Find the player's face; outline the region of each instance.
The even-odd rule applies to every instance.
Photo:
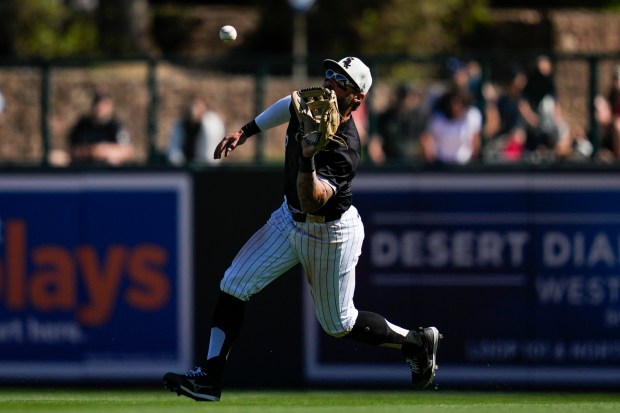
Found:
[[[344,75],[333,70],[330,69],[326,71],[323,87],[334,90],[337,98],[340,111],[343,115],[357,102],[359,102],[363,99],[365,95],[359,91],[355,85]]]
[[[356,100],[356,98],[354,94],[348,94],[344,96],[341,96],[343,97],[337,95],[338,107],[342,115],[345,115],[348,110],[353,107],[354,104]]]
[[[330,69],[325,71],[325,80],[332,80],[334,84],[338,87],[343,90],[347,90],[349,88],[358,89],[353,82],[352,82],[343,74]]]

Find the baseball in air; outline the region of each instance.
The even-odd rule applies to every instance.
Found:
[[[224,42],[229,42],[234,41],[237,37],[237,32],[235,28],[230,25],[226,25],[221,28],[219,33],[220,39]]]

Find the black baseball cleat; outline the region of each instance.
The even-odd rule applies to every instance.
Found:
[[[412,346],[403,346],[403,352],[410,367],[412,372],[412,381],[415,388],[422,389],[426,388],[431,384],[435,377],[438,367],[436,363],[436,356],[439,340],[443,338],[436,327],[431,327],[423,328],[421,326],[417,332],[422,337],[423,343],[423,348],[420,352],[419,347],[414,355]],[[414,334],[414,331],[410,331],[409,334]]]
[[[221,385],[214,383],[200,367],[196,367],[186,374],[166,373],[163,378],[164,387],[172,392],[176,392],[178,396],[182,395],[198,401],[219,401],[221,396]]]

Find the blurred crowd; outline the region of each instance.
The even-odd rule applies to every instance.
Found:
[[[596,119],[600,134],[596,151],[591,134],[586,128],[569,122],[564,115],[554,80],[553,61],[547,56],[538,56],[529,68],[514,67],[505,83],[484,82],[479,62],[474,61],[464,62],[451,58],[446,65],[450,75],[439,92],[421,90],[406,84],[395,85],[391,105],[377,115],[367,145],[367,160],[373,164],[454,164],[463,165],[475,163],[493,164],[504,163],[534,163],[563,161],[582,162],[615,162],[620,156],[620,67],[614,69],[611,90],[606,94],[598,95],[595,100]]]
[[[56,166],[78,165],[105,166],[121,166],[135,163],[134,159],[136,150],[131,134],[117,113],[115,102],[110,92],[101,87],[95,87],[93,91],[91,105],[70,129],[66,137],[66,150],[52,150],[48,160],[51,165]],[[226,133],[223,119],[218,112],[212,109],[205,98],[198,93],[192,91],[188,94],[186,101],[167,135],[167,143],[157,156],[157,162],[177,166],[183,166],[191,163],[217,165],[219,161],[212,158],[215,147]]]
[[[527,163],[580,162],[612,163],[620,160],[620,66],[614,67],[609,76],[609,89],[596,95],[592,104],[595,125],[580,125],[566,118],[555,83],[553,61],[547,56],[541,55],[524,67],[513,67],[501,81],[485,77],[479,62],[448,59],[445,63],[445,72],[435,84],[420,86],[414,81],[389,85],[389,98],[385,99],[385,87],[381,92],[385,105],[362,104],[353,114],[363,144],[363,163],[374,165],[509,164]],[[114,97],[110,91],[100,86],[93,89],[91,104],[72,126],[63,131],[64,150],[52,149],[47,160],[50,165],[61,166],[80,164],[118,166],[136,163],[136,142],[125,123],[133,120],[123,111],[117,113]],[[156,162],[177,166],[189,164],[218,165],[212,155],[215,146],[228,131],[223,112],[212,107],[207,96],[197,90],[187,90],[176,106],[183,106],[175,115],[175,121],[165,133],[165,144],[157,149]],[[0,127],[7,119],[7,101],[0,91]]]

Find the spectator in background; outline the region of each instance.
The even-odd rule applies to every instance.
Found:
[[[519,69],[515,69],[512,73],[511,77],[507,86],[503,93],[501,93],[497,101],[497,105],[500,121],[498,135],[511,135],[516,129],[524,128],[523,120],[520,114],[519,107],[519,102],[522,97],[523,91],[527,83],[527,78],[525,73]]]
[[[446,66],[449,76],[447,84],[440,93],[431,98],[433,111],[435,111],[438,98],[444,94],[446,90],[453,88],[458,88],[463,90],[469,94],[471,101],[471,105],[476,107],[480,112],[482,119],[481,139],[488,138],[493,130],[497,129],[498,117],[497,110],[493,103],[496,98],[498,93],[493,84],[484,77],[482,66],[477,60],[472,60],[463,61],[454,57],[452,57],[446,60]]]
[[[421,160],[420,137],[426,127],[428,116],[422,105],[422,95],[409,85],[399,85],[396,90],[394,98],[391,105],[382,113],[377,116],[377,132],[372,137],[369,143],[368,153],[371,160],[374,164],[393,163],[410,163],[417,160]]]
[[[486,143],[483,150],[485,160],[493,162],[512,162],[521,160],[525,145],[526,139],[526,127],[520,113],[519,106],[519,101],[521,100],[524,87],[527,83],[527,78],[524,72],[519,69],[513,69],[508,83],[501,93],[495,99],[488,102],[490,107],[494,107],[497,114],[498,123],[494,129],[488,133]]]
[[[454,86],[437,101],[436,109],[430,119],[426,130],[421,137],[422,153],[425,160],[430,163],[459,164],[468,164],[477,158],[480,146],[480,137],[482,126],[482,115],[479,109],[472,105],[471,94],[462,88]]]
[[[570,128],[567,138],[562,140],[557,144],[554,152],[556,159],[566,161],[579,162],[590,161],[594,152],[594,148],[583,127],[575,126]]]
[[[535,68],[528,77],[527,82],[523,90],[522,97],[519,101],[519,112],[525,122],[526,132],[526,141],[525,148],[527,152],[528,160],[536,161],[540,159],[554,159],[556,147],[561,141],[570,139],[570,129],[564,118],[558,100],[553,76],[553,68],[551,60],[546,56],[538,56]]]
[[[101,91],[96,91],[93,98],[90,113],[81,117],[71,130],[68,138],[71,158],[72,163],[109,165],[118,166],[129,162],[133,156],[133,148],[131,144],[129,132],[114,114],[114,103],[112,98],[108,93]]]
[[[485,118],[486,99],[485,90],[489,85],[487,81],[485,81],[480,63],[476,60],[462,61],[453,57],[446,60],[446,67],[450,75],[449,84],[448,88],[454,86],[465,90],[471,95],[471,104],[477,107]]]
[[[222,160],[212,158],[215,149],[225,134],[224,122],[218,113],[210,108],[205,100],[199,96],[193,95],[190,100],[180,120],[174,124],[169,137],[169,142],[167,150],[167,160],[174,165],[181,165],[191,162],[206,163],[216,165]]]
[[[600,129],[600,147],[597,155],[600,160],[610,162],[620,158],[620,66],[615,66],[612,72],[612,82],[606,95],[599,94],[595,98],[595,117]]]

